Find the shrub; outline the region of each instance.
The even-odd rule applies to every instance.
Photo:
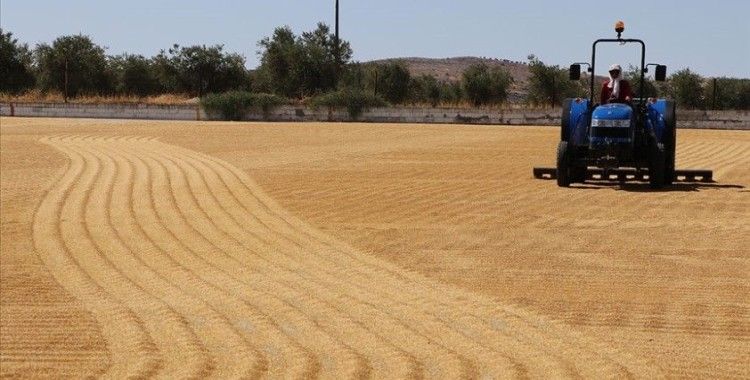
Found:
[[[694,109],[700,109],[704,107],[705,103],[703,84],[704,80],[700,75],[687,68],[671,74],[666,84],[667,90],[667,94],[672,97],[681,108]]]
[[[401,104],[406,101],[409,93],[409,88],[411,77],[408,67],[401,61],[395,61],[382,64],[376,64],[371,66],[368,72],[367,83],[367,87],[372,88],[375,94],[382,95],[384,99],[394,104]]]
[[[411,79],[409,87],[409,98],[412,103],[429,103],[432,107],[436,107],[441,101],[442,87],[447,84],[440,82],[432,75],[423,74],[423,75]]]
[[[568,69],[555,65],[546,65],[533,54],[528,56],[529,61],[528,66],[530,75],[528,80],[527,89],[528,93],[527,102],[533,105],[543,105],[560,106],[565,98],[586,96],[585,90],[579,81],[570,81],[568,78]]]
[[[389,104],[379,96],[357,90],[346,89],[320,95],[315,97],[310,100],[309,105],[314,109],[322,107],[326,107],[330,109],[339,108],[345,108],[352,119],[357,119],[363,112],[372,107],[383,107]]]
[[[213,94],[209,94],[201,99],[201,103],[207,113],[214,115],[220,115],[223,120],[241,120],[249,111],[256,110],[262,111],[265,119],[269,112],[276,107],[287,103],[286,99],[277,95],[260,93],[253,93],[242,91],[230,91],[225,93]]]
[[[474,106],[478,106],[490,103],[502,103],[507,99],[508,91],[513,81],[512,76],[505,70],[499,67],[489,68],[486,64],[480,63],[471,66],[464,71],[462,81],[463,86],[467,99],[471,101]]]

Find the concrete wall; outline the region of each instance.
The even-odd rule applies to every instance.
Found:
[[[697,111],[689,110],[679,111],[678,109],[677,114],[678,126],[685,128],[705,128],[728,129],[741,129],[746,130],[750,129],[750,111]]]
[[[496,110],[449,108],[397,107],[386,107],[384,108],[374,108],[365,112],[358,120],[363,122],[400,123],[450,123],[473,124],[501,124],[524,125],[559,125],[559,110],[550,111],[510,110]],[[265,120],[274,121],[351,121],[347,111],[340,110],[319,109],[315,110],[300,106],[283,106],[277,108],[265,115]],[[246,116],[250,120],[263,119],[263,115],[251,114]]]
[[[196,105],[163,105],[141,104],[109,104],[49,103],[0,103],[0,115],[5,116],[38,117],[100,118],[127,119],[185,120],[205,119],[207,115]]]
[[[547,125],[556,126],[560,124],[560,110],[515,110],[408,107],[373,108],[363,114],[358,121],[368,122],[397,123],[445,123],[523,125]],[[197,105],[104,104],[14,103],[0,103],[0,115],[7,116],[40,117],[103,118],[180,120],[219,120],[218,115],[208,115]],[[685,128],[750,129],[750,111],[678,111],[678,127]],[[252,121],[352,121],[345,110],[312,109],[301,106],[281,106],[266,114],[259,112],[249,112],[244,119]]]

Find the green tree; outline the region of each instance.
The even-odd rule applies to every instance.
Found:
[[[409,99],[414,103],[428,103],[435,108],[442,100],[442,87],[444,84],[440,82],[432,75],[423,74],[423,75],[413,78],[411,80],[409,87]]]
[[[153,66],[152,60],[139,55],[135,55],[123,54],[124,55],[114,56],[109,58],[109,64],[111,69],[115,76],[117,85],[116,88],[118,93],[143,97],[157,92],[161,89]]]
[[[650,97],[658,97],[658,92],[657,88],[654,83],[646,76],[644,76],[644,93],[639,95],[641,81],[640,68],[632,65],[629,65],[627,70],[623,73],[623,77],[628,80],[630,84],[635,97],[647,98]]]
[[[258,42],[261,63],[256,74],[256,87],[269,90],[275,93],[289,97],[302,97],[336,89],[342,66],[347,64],[351,57],[352,53],[349,43],[341,39],[337,47],[335,38],[330,32],[330,27],[320,22],[316,29],[310,32],[305,32],[300,36],[296,36],[288,26],[276,28],[272,36],[264,38]],[[337,59],[337,52],[341,56]]]
[[[508,94],[508,90],[513,82],[513,79],[507,71],[499,67],[489,68],[486,64],[480,63],[471,66],[464,71],[462,78],[462,83],[466,98],[475,106],[492,103],[503,103],[507,98]]]
[[[465,99],[465,96],[463,88],[460,82],[454,81],[456,82],[448,82],[442,83],[441,88],[441,102],[455,105],[461,102]]]
[[[32,57],[27,45],[18,43],[17,39],[12,38],[12,32],[4,33],[0,27],[0,92],[17,93],[34,86],[35,80],[31,69]]]
[[[742,79],[721,77],[723,78],[713,78],[706,81],[705,92],[704,97],[707,108],[716,109],[735,109],[746,110],[750,109],[750,79]]]
[[[339,77],[338,87],[339,89],[362,90],[366,87],[364,85],[368,65],[358,62],[354,62],[342,67]]]
[[[371,90],[376,95],[381,96],[390,103],[396,104],[400,104],[407,100],[411,78],[410,72],[404,63],[400,61],[394,61],[383,64],[378,64],[370,65],[367,74],[366,87]]]
[[[216,45],[212,46],[198,45],[183,47],[176,44],[167,51],[162,50],[153,61],[155,75],[163,88],[169,91],[201,96],[211,93],[245,89],[249,88],[249,75],[245,67],[245,60],[240,54],[224,52],[223,45]]]
[[[44,91],[55,90],[65,93],[66,89],[66,72],[67,74],[67,95],[74,96],[82,94],[98,94],[102,95],[111,94],[114,90],[114,79],[112,73],[108,68],[107,61],[103,48],[95,44],[88,36],[82,35],[59,36],[52,44],[38,44],[34,51],[34,58],[38,73],[39,86]]]
[[[304,54],[302,55],[304,68],[303,73],[303,92],[308,94],[327,91],[335,88],[339,79],[341,67],[351,59],[352,51],[348,42],[340,42],[337,49],[335,36],[330,32],[330,28],[325,23],[319,23],[314,31],[307,32],[303,32],[300,39]],[[341,57],[336,57],[338,53]]]
[[[688,68],[676,72],[670,76],[666,86],[667,92],[676,102],[678,106],[690,109],[696,109],[703,108],[705,104],[703,85],[703,78],[698,74],[693,72]]]
[[[290,28],[285,26],[276,28],[272,36],[262,39],[258,44],[261,49],[261,63],[257,71],[259,86],[264,86],[274,93],[290,97],[301,95],[303,70],[300,64],[304,53],[300,43]]]
[[[559,106],[565,98],[584,96],[585,93],[580,83],[568,80],[568,70],[555,65],[546,65],[532,54],[528,56],[530,76],[528,82],[528,96],[527,101],[532,104],[539,105],[548,105]]]
[[[733,108],[737,109],[746,110],[750,110],[750,80],[746,79],[743,79],[739,86],[737,93],[736,100]]]

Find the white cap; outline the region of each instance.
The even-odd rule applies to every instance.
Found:
[[[616,64],[614,64],[609,67],[609,71],[618,70],[618,71],[622,71],[620,65]]]

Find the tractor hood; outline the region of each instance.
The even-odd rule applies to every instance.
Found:
[[[595,108],[592,115],[592,121],[597,120],[630,120],[632,116],[632,109],[629,105],[617,103],[612,103],[610,104],[601,105]]]

